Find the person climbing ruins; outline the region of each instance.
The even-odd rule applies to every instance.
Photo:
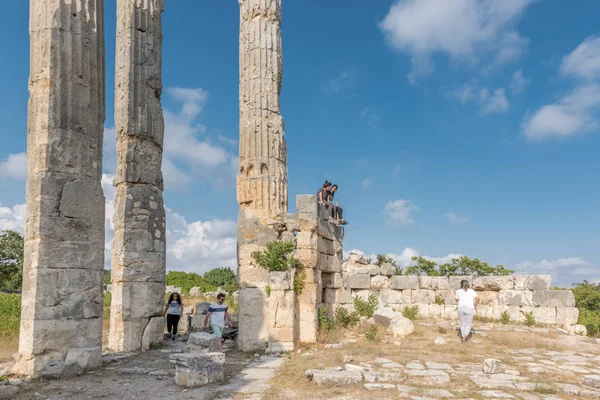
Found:
[[[472,336],[472,323],[474,315],[477,310],[477,306],[479,302],[478,294],[471,288],[469,282],[466,280],[462,280],[460,286],[456,293],[456,300],[458,304],[458,315],[461,324],[459,333],[462,342],[468,341]]]
[[[171,294],[165,306],[165,311],[167,322],[167,329],[170,340],[175,340],[175,339],[180,318],[183,313],[183,306],[180,295],[177,293],[171,293]]]
[[[222,353],[222,342],[223,332],[225,320],[227,320],[230,328],[233,328],[233,324],[230,315],[228,311],[228,306],[224,303],[225,297],[225,293],[218,293],[216,303],[211,304],[205,318],[203,326],[203,330],[206,330],[209,317],[211,322],[211,326],[213,330],[213,334],[218,337],[219,349]]]

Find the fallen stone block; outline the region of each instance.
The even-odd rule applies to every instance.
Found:
[[[173,286],[166,286],[165,290],[167,294],[174,293],[178,293],[180,296],[182,293],[182,289],[181,287]]]
[[[63,361],[52,361],[44,366],[39,373],[39,376],[46,379],[58,379],[68,377],[72,377],[80,375],[84,372],[83,368],[75,361],[67,363]]]
[[[211,302],[198,302],[195,307],[196,309],[196,315],[203,315],[207,314],[210,307]]]
[[[72,348],[68,350],[65,362],[67,364],[74,362],[78,363],[83,370],[87,370],[95,368],[100,366],[102,356],[100,347],[95,347],[91,348]]]
[[[178,385],[188,387],[196,387],[206,385],[212,383],[225,381],[225,353],[220,353],[216,352],[203,354],[191,353],[174,354],[169,357],[171,363],[176,365],[175,382]]]
[[[380,267],[380,271],[381,275],[390,277],[394,275],[396,271],[396,267],[389,263],[383,263]]]
[[[320,370],[310,369],[304,372],[308,378],[313,381],[319,386],[343,386],[357,384],[361,384],[363,377],[361,373],[356,371],[347,371],[325,370]]]
[[[487,374],[496,374],[500,372],[502,367],[502,363],[500,360],[494,359],[485,359],[483,363],[483,372]]]
[[[189,291],[190,296],[195,297],[199,297],[202,293],[201,288],[199,287],[192,287]]]
[[[192,353],[214,353],[219,351],[218,342],[218,338],[214,335],[210,333],[206,332],[197,332],[189,335],[189,338],[187,343],[188,351]]]
[[[572,326],[568,326],[567,329],[568,333],[575,335],[587,336],[588,332],[586,326],[582,325],[574,325]]]

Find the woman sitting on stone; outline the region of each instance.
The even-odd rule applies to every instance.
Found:
[[[458,303],[458,316],[461,324],[460,331],[461,342],[469,340],[472,336],[472,323],[474,315],[477,309],[477,305],[479,302],[479,298],[476,292],[470,288],[470,283],[466,280],[462,280],[460,289],[457,290],[456,295],[456,300]]]
[[[180,318],[183,313],[183,306],[180,295],[177,293],[171,293],[171,294],[165,306],[165,313],[167,321],[167,328],[168,334],[171,340],[175,339],[177,332],[178,325]]]
[[[331,183],[330,182],[326,180],[322,187],[318,190],[317,194],[317,198],[319,203],[327,203],[329,200],[329,191],[331,187]]]

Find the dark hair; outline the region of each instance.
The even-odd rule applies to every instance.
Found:
[[[469,289],[470,288],[470,284],[469,284],[468,280],[462,280],[460,284],[461,289],[464,289],[465,291]]]
[[[225,293],[220,293],[217,295],[217,299],[225,298],[226,297]]]
[[[333,184],[331,188],[334,189],[332,188],[336,188],[337,190],[338,186],[337,184]]]
[[[326,188],[332,185],[331,184],[330,182],[326,180],[324,184],[323,183],[323,188]]]
[[[168,304],[172,303],[174,300],[174,295],[177,294],[177,300],[176,300],[179,305],[183,304],[182,303],[181,300],[181,295],[178,293],[177,293],[173,292],[175,293],[171,293],[169,298],[168,300]]]

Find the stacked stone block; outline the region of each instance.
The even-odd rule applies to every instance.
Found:
[[[294,279],[295,271],[270,272],[269,315],[269,342],[267,351],[271,353],[290,351],[294,350],[295,332],[295,305],[296,297],[294,291]]]
[[[324,279],[324,303],[331,309],[342,306],[352,310],[354,297],[366,298],[372,293],[378,297],[380,306],[389,306],[400,310],[408,306],[418,306],[421,318],[446,319],[457,319],[457,305],[455,299],[455,293],[463,279],[467,279],[478,293],[480,300],[477,316],[500,320],[503,311],[507,311],[513,321],[523,322],[527,313],[532,312],[536,321],[543,324],[564,325],[573,325],[577,323],[579,313],[575,305],[574,294],[568,290],[550,290],[551,276],[508,276],[472,277],[462,276],[440,277],[418,276],[401,276],[393,275],[393,269],[385,265],[381,267],[367,264],[363,257],[357,254],[351,254],[349,260],[342,265],[341,272],[332,274],[328,279]]]

